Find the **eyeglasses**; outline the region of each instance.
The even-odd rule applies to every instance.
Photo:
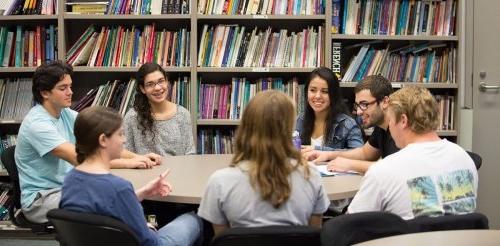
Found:
[[[378,102],[378,100],[375,100],[371,102],[362,102],[358,103],[354,102],[353,107],[353,108],[356,112],[359,108],[362,112],[363,111],[367,110],[369,106],[373,104]]]
[[[144,85],[145,88],[151,89],[156,87],[156,85],[165,86],[167,82],[166,79],[162,78],[156,81],[157,82],[152,81],[146,82]]]

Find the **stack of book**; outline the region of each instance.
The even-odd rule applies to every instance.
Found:
[[[4,150],[12,146],[15,146],[17,143],[17,135],[2,135],[0,138],[0,156]],[[1,161],[0,159],[0,171],[6,171],[6,170]],[[1,183],[0,182],[0,186],[1,188]],[[0,213],[1,214],[1,210]],[[0,216],[1,219],[1,215]],[[1,189],[0,190],[1,192]]]
[[[289,15],[321,15],[325,13],[325,0],[313,0],[309,1],[293,0],[200,0],[198,3],[198,13],[201,14],[213,15],[217,14],[232,15]]]
[[[58,13],[57,0],[0,0],[0,15],[53,15]]]
[[[85,108],[91,106],[98,106],[111,107],[118,111],[121,115],[125,115],[129,108],[132,107],[136,91],[137,81],[132,77],[128,82],[117,80],[113,81],[109,81],[105,84],[91,90],[77,102],[72,105],[72,109],[79,112]],[[167,87],[167,99],[172,102],[184,106],[189,110],[190,100],[190,85],[188,76],[180,77],[175,78],[171,78]]]
[[[5,120],[22,120],[31,108],[33,104],[32,87],[32,78],[24,78],[12,79],[6,78],[8,79],[0,79],[0,119]]]
[[[98,106],[109,107],[114,109],[118,111],[121,115],[125,115],[126,111],[131,107],[133,101],[133,97],[135,93],[136,81],[135,79],[131,79],[130,81],[126,82],[118,80],[112,81],[108,81],[107,83],[96,88],[91,89],[89,92],[71,107],[74,110],[79,112],[85,108],[91,106]]]
[[[67,13],[82,14],[105,14],[108,8],[109,1],[89,0],[66,0],[66,6],[67,4],[70,8]]]
[[[415,44],[413,44],[396,49],[389,50],[389,45],[381,49],[377,49],[368,44],[357,44],[362,46],[357,54],[353,56],[342,79],[343,82],[359,81],[369,75],[379,74],[387,78],[391,81],[404,82],[420,82],[427,83],[431,82],[448,83],[456,83],[456,70],[457,50],[453,43],[449,44],[443,43],[432,44],[428,43]]]
[[[332,0],[332,32],[346,34],[362,34],[367,35],[371,34],[386,35],[427,35],[450,36],[455,35],[456,23],[457,1],[453,0],[431,1],[423,0]]]
[[[11,195],[9,195],[9,191],[10,189],[9,184],[5,184],[1,183],[0,186],[0,221],[8,221],[10,220],[9,213],[8,211],[12,208]]]
[[[71,13],[82,14],[95,14],[124,15],[132,14],[133,15],[150,15],[171,14],[189,14],[189,0],[105,0],[107,1],[99,0],[67,0],[67,5],[71,7],[67,10]]]
[[[57,56],[57,45],[56,41],[57,33],[57,28],[53,25],[47,26],[49,27],[39,26],[25,29],[21,26],[17,26],[16,28],[0,27],[0,67],[35,67],[41,65],[44,61],[54,60]]]
[[[155,24],[145,26],[142,30],[134,26],[131,28],[126,28],[122,26],[114,27],[103,26],[99,33],[92,24],[73,45],[67,53],[67,62],[72,65],[123,67],[137,66],[149,62],[155,62],[163,66],[190,66],[190,51],[189,47],[190,41],[190,32],[183,28],[178,31],[156,30]]]
[[[455,100],[454,96],[448,95],[435,95],[436,101],[438,102],[440,115],[439,116],[439,125],[437,130],[454,130],[454,113],[456,108],[455,107]]]
[[[201,129],[198,131],[197,142],[198,154],[232,154],[233,152],[234,130],[222,129]]]
[[[210,84],[202,83],[200,78],[199,94],[198,99],[198,118],[203,119],[240,119],[243,112],[250,99],[258,92],[272,89],[281,91],[290,96],[297,106],[297,110],[302,110],[304,102],[303,95],[304,85],[299,83],[297,78],[293,78],[285,83],[282,78],[262,78],[257,80],[252,83],[245,78],[232,78],[231,84]]]
[[[270,26],[265,30],[259,30],[256,26],[250,33],[245,26],[220,24],[216,26],[204,25],[199,46],[198,61],[198,66],[213,67],[317,67],[324,64],[324,29],[322,26],[316,27],[309,27],[301,32],[290,32],[286,29],[282,29],[275,33]]]

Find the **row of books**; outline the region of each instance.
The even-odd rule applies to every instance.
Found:
[[[322,26],[316,27],[309,27],[301,32],[290,32],[286,29],[282,29],[275,33],[270,26],[265,30],[259,30],[256,26],[251,32],[247,30],[245,26],[220,24],[215,26],[204,25],[199,46],[198,61],[198,66],[215,67],[317,67],[324,64],[324,29]]]
[[[433,1],[423,0],[332,0],[332,33],[353,34],[361,34],[368,35],[372,34],[387,35],[427,35],[450,36],[455,35],[456,23],[457,1],[453,0]]]
[[[9,209],[11,209],[12,208],[11,203],[11,197],[9,194],[9,189],[5,187],[1,186],[0,187],[0,221],[8,221],[10,220],[9,213]]]
[[[293,78],[286,82],[281,78],[262,78],[252,82],[245,78],[232,78],[231,83],[207,84],[202,82],[200,77],[199,81],[198,112],[198,118],[203,119],[240,119],[243,112],[250,99],[258,92],[272,89],[282,91],[289,96],[295,103],[300,114],[304,104],[304,99],[303,95],[304,89],[304,84],[299,84],[298,79]]]
[[[98,106],[109,107],[114,109],[118,111],[121,115],[125,115],[126,111],[130,108],[133,102],[133,98],[135,94],[135,88],[137,83],[135,79],[131,79],[129,82],[117,80],[109,81],[105,84],[92,89],[83,97],[81,99],[71,106],[72,109],[79,112],[85,108],[91,106]]]
[[[456,108],[455,105],[455,97],[450,95],[435,95],[435,98],[439,106],[439,113],[440,111],[438,129],[436,130],[453,130],[455,129],[454,122],[454,116]]]
[[[453,43],[448,44],[444,43],[437,44],[421,43],[423,44],[411,45],[392,50],[389,49],[389,45],[381,49],[377,49],[368,44],[363,45],[355,56],[352,57],[348,67],[342,79],[343,82],[359,81],[369,75],[379,74],[387,78],[391,81],[406,82],[420,82],[427,83],[431,82],[448,83],[456,83],[456,69],[457,51]],[[335,43],[334,46],[340,46],[340,43]],[[333,65],[338,62],[332,62]]]
[[[197,154],[233,154],[233,148],[234,130],[230,129],[201,129],[198,131],[197,142]]]
[[[57,0],[0,0],[0,15],[53,15],[58,13],[58,7]]]
[[[0,27],[0,66],[5,67],[33,67],[41,65],[44,61],[54,60],[57,56],[57,28],[53,25],[46,26],[48,27],[41,26],[25,29],[21,26],[17,26],[15,28]]]
[[[91,25],[73,45],[67,53],[67,62],[72,65],[123,67],[137,66],[149,62],[155,62],[163,66],[190,66],[190,32],[183,28],[178,31],[156,30],[155,24],[150,25],[145,25],[142,29],[135,26],[131,28],[127,28],[123,26],[102,26],[100,32],[96,30],[95,26]]]
[[[78,112],[89,106],[98,106],[111,107],[118,111],[121,115],[125,115],[128,109],[132,107],[136,91],[137,81],[132,77],[128,82],[119,80],[109,81],[105,84],[99,86],[90,90],[85,96],[72,105],[72,109]],[[167,99],[174,103],[179,104],[190,110],[190,85],[188,76],[172,78],[167,87]]]
[[[198,3],[198,13],[201,14],[213,15],[217,14],[230,15],[306,15],[325,14],[325,0],[200,0]]]
[[[153,14],[151,15],[170,14],[189,14],[189,0],[72,0],[65,3],[71,6],[70,12],[75,13],[109,14],[114,15],[123,14],[142,15],[146,15]]]
[[[0,155],[6,149],[17,144],[17,135],[1,135],[0,138]],[[1,161],[0,159],[0,171],[6,171],[6,170]]]
[[[16,119],[23,119],[33,105],[32,84],[32,78],[22,78],[12,79],[8,78],[6,79],[0,78],[0,119],[5,119],[9,120]]]

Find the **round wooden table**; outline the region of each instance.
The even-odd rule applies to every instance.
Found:
[[[163,164],[150,169],[112,169],[112,173],[118,176],[130,181],[135,189],[141,187],[154,178],[158,176],[168,168],[170,169],[170,173],[167,178],[172,185],[173,191],[166,197],[154,197],[151,200],[193,204],[199,204],[204,193],[210,175],[219,169],[224,168],[229,166],[232,155],[189,155],[185,156],[174,156],[164,157]],[[361,176],[357,175],[349,175],[346,176],[322,177],[323,185],[327,193],[330,200],[335,200],[353,197],[359,188],[361,181]]]
[[[460,246],[479,245],[483,246],[490,245],[500,245],[500,230],[455,230],[453,231],[439,231],[419,233],[407,234],[382,238],[361,243],[355,245],[364,246],[381,246],[394,245],[417,246],[431,246],[435,245],[438,246],[447,245]]]

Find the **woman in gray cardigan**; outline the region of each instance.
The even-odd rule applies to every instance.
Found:
[[[163,70],[161,66],[155,63],[146,63],[139,68],[136,78],[138,83],[132,110],[131,108],[124,117],[124,129],[126,137],[126,148],[137,153],[147,153],[152,152],[157,153],[163,156],[195,154],[195,151],[189,110],[183,107],[167,100],[169,77],[167,73]]]

